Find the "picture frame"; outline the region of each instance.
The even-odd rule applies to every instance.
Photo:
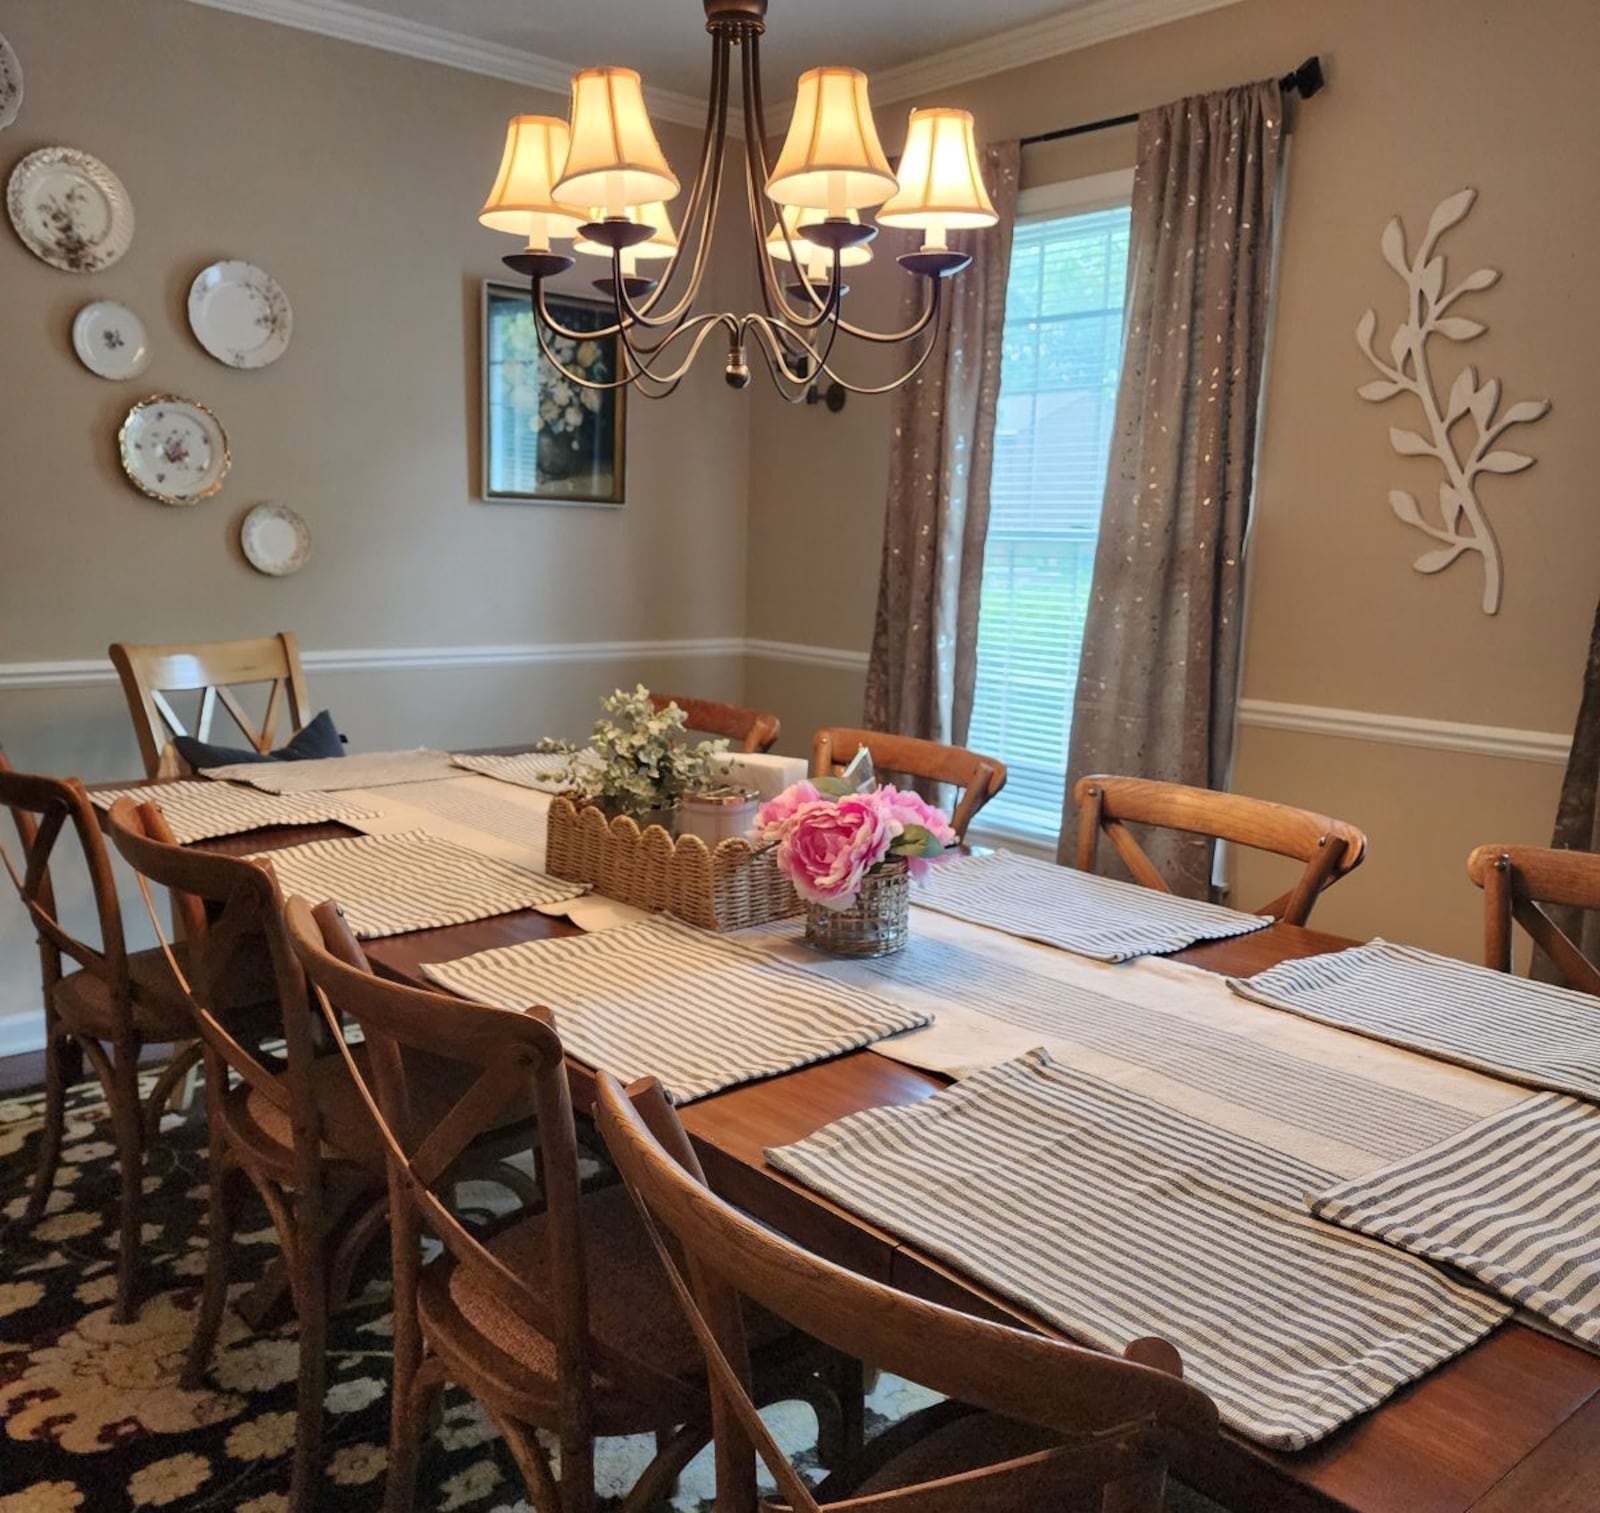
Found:
[[[625,501],[626,389],[590,390],[566,380],[543,352],[527,286],[485,280],[482,305],[482,491],[484,500],[620,507]],[[580,341],[547,333],[548,341],[568,369],[601,379],[614,379],[619,367],[619,338],[615,335]],[[614,310],[600,302],[546,290],[546,303],[552,317],[570,331],[598,329],[615,322]]]

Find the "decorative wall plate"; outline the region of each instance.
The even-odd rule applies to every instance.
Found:
[[[20,63],[15,52],[4,36],[0,34],[0,130],[11,125],[18,115],[23,100],[23,77]]]
[[[74,349],[86,368],[96,375],[109,380],[124,380],[141,374],[148,364],[150,355],[145,328],[137,315],[118,301],[100,300],[81,307],[74,320],[72,334]]]
[[[289,507],[275,504],[262,504],[250,509],[242,522],[240,540],[242,550],[249,564],[261,573],[273,576],[285,576],[299,571],[309,559],[311,548],[309,529],[301,516]]]
[[[39,258],[60,270],[77,273],[97,273],[119,261],[131,244],[134,228],[133,208],[118,175],[92,155],[67,147],[48,147],[29,153],[14,167],[7,185],[7,212],[20,239]]]
[[[131,407],[118,435],[122,464],[130,480],[144,493],[168,505],[191,506],[218,492],[231,464],[227,436],[219,421],[204,405],[171,394],[157,394]]]
[[[275,361],[287,348],[291,336],[292,312],[284,291],[271,276],[257,266],[240,260],[224,260],[210,265],[197,275],[188,294],[188,317],[194,334],[208,353],[231,367],[256,370]]]

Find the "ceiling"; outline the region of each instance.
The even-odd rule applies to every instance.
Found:
[[[636,67],[656,88],[688,94],[703,94],[710,52],[701,0],[361,0],[362,8],[576,66],[619,64]],[[792,97],[794,79],[807,67],[827,63],[880,71],[991,37],[995,33],[1089,6],[1087,0],[939,0],[772,0],[761,54],[771,98]]]

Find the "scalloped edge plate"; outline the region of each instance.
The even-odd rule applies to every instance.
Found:
[[[288,506],[270,503],[257,505],[247,512],[240,526],[240,547],[247,561],[255,570],[269,576],[280,577],[295,573],[305,566],[311,554],[310,532],[303,518]],[[268,536],[279,536],[278,532],[268,530],[273,526],[286,526],[293,534],[293,544],[285,550],[280,543],[273,542]]]

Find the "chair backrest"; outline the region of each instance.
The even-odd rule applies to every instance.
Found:
[[[778,716],[769,712],[722,702],[669,694],[651,694],[651,703],[657,712],[674,703],[684,712],[686,729],[724,738],[736,744],[736,749],[744,753],[762,753],[768,751],[778,738],[781,726]]]
[[[883,779],[902,775],[926,781],[953,785],[960,790],[950,821],[959,838],[964,839],[969,823],[984,805],[1004,788],[1008,774],[1004,762],[960,747],[912,737],[846,727],[830,727],[817,730],[813,736],[812,776],[837,775],[863,747],[870,751],[875,772]]]
[[[1172,891],[1126,825],[1133,822],[1208,836],[1301,861],[1305,870],[1290,890],[1251,912],[1304,925],[1319,894],[1361,863],[1366,851],[1366,835],[1353,825],[1314,812],[1248,796],[1147,779],[1091,774],[1077,781],[1072,794],[1079,811],[1076,862],[1079,870],[1094,872],[1099,836],[1103,830],[1136,882],[1156,890]]]
[[[1485,891],[1485,963],[1493,969],[1512,971],[1512,923],[1514,919],[1549,957],[1567,986],[1600,995],[1600,965],[1587,958],[1568,933],[1540,906],[1546,904],[1579,911],[1600,910],[1600,853],[1513,845],[1483,845],[1469,855],[1467,870],[1472,881]]]
[[[310,717],[309,702],[295,636],[286,632],[271,636],[241,640],[166,646],[113,643],[108,652],[124,688],[148,778],[180,776],[188,770],[172,743],[172,736],[193,734],[199,740],[210,740],[212,720],[219,705],[227,712],[256,751],[265,752],[273,748],[278,713],[286,698],[291,729],[301,728]],[[237,686],[270,684],[263,719],[256,723],[233,692]],[[188,730],[166,694],[199,690],[201,697],[193,731]]]
[[[1136,1340],[1121,1360],[920,1300],[826,1261],[749,1218],[710,1190],[675,1112],[652,1078],[625,1090],[612,1076],[600,1076],[598,1119],[610,1152],[657,1241],[665,1230],[687,1261],[687,1279],[663,1242],[661,1255],[708,1361],[718,1442],[718,1513],[745,1513],[755,1506],[754,1460],[759,1455],[794,1513],[823,1513],[817,1501],[765,1429],[751,1399],[740,1299],[746,1297],[825,1343],[965,1403],[1077,1438],[1072,1446],[1010,1461],[960,1478],[832,1505],[857,1513],[945,1513],[990,1507],[1052,1507],[1068,1491],[1122,1485],[1121,1509],[1160,1508],[1160,1471],[1182,1438],[1215,1431],[1217,1412],[1206,1394],[1183,1382],[1177,1352],[1160,1339]],[[1138,1486],[1144,1497],[1129,1499],[1129,1486]]]
[[[281,895],[274,872],[266,862],[178,845],[157,803],[124,797],[114,802],[106,821],[114,847],[138,876],[169,889],[186,944],[182,976],[205,1049],[208,1087],[226,1088],[230,1069],[279,1112],[292,1129],[296,1163],[302,1180],[313,1181],[320,1165],[322,1132],[312,1081],[312,1065],[316,1052],[307,987],[285,931]],[[229,1006],[237,1002],[240,971],[257,976],[263,940],[279,1007],[286,1054],[285,1070],[264,1062],[256,1048],[238,1037],[241,1028]]]
[[[512,1011],[398,984],[376,976],[335,904],[313,906],[297,896],[288,900],[287,919],[291,943],[337,1035],[342,1016],[361,1026],[367,1048],[370,1083],[352,1057],[346,1060],[383,1140],[389,1172],[397,1308],[414,1309],[420,1229],[424,1227],[448,1249],[460,1269],[556,1346],[563,1423],[580,1428],[592,1422],[591,1387],[595,1375],[644,1402],[664,1402],[686,1413],[702,1400],[696,1388],[654,1373],[647,1365],[608,1349],[590,1335],[576,1136],[563,1048],[545,1010]],[[440,1197],[452,1166],[478,1136],[502,1124],[507,1110],[530,1096],[536,1118],[542,1193],[545,1200],[548,1292],[539,1296],[485,1246]],[[462,1097],[430,1125],[421,1119],[411,1090],[422,1076],[437,1076],[441,1059],[472,1073]]]
[[[0,749],[0,803],[10,809],[23,852],[14,881],[38,935],[43,983],[47,995],[62,975],[63,956],[103,980],[110,988],[114,1030],[119,1040],[131,1036],[130,989],[120,906],[114,879],[97,818],[83,785],[76,779],[17,773]],[[69,824],[74,831],[90,880],[101,942],[97,949],[70,932],[59,921],[50,864],[56,844]]]

